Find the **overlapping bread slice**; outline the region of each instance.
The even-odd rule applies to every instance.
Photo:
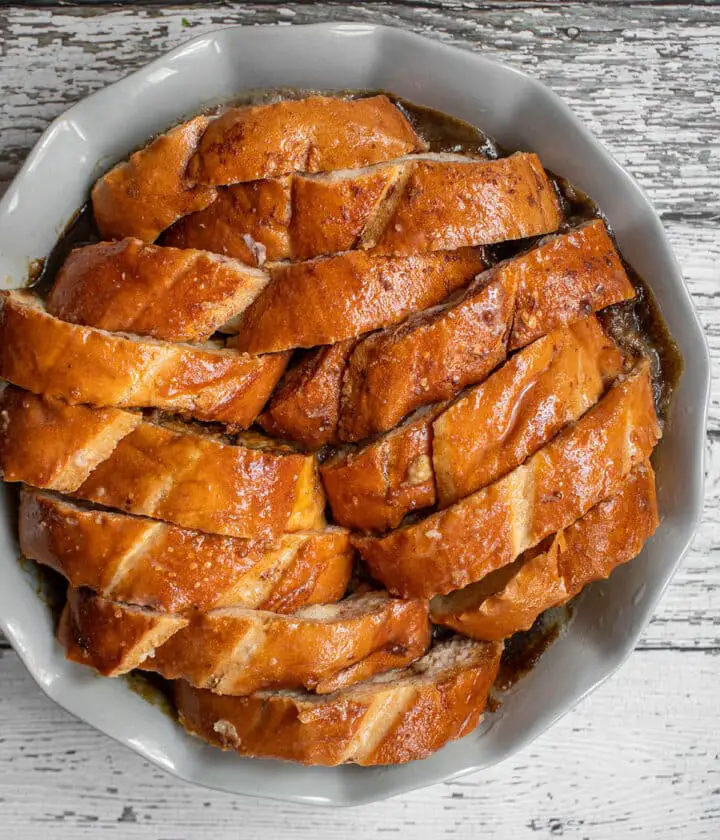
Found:
[[[427,757],[450,741],[465,736],[476,727],[486,706],[488,693],[497,675],[502,651],[502,644],[477,642],[467,639],[454,639],[436,645],[423,657],[405,669],[380,675],[357,685],[324,696],[297,691],[262,691],[248,697],[228,697],[193,688],[183,680],[175,683],[175,698],[181,722],[187,730],[214,745],[248,756],[280,759],[308,764],[332,766],[348,762],[367,766],[402,763]]]
[[[100,406],[149,407],[184,413],[201,420],[222,422],[246,429],[259,413],[287,365],[288,354],[256,356],[210,345],[176,344],[72,324],[49,315],[39,297],[22,291],[0,292],[0,377],[30,391],[60,398],[72,403],[87,403]]]
[[[271,353],[298,347],[311,347],[330,344],[397,323],[413,312],[437,304],[455,290],[467,284],[485,265],[482,253],[476,249],[460,249],[452,252],[442,252],[395,257],[375,255],[360,251],[353,251],[330,257],[286,265],[279,264],[269,268],[270,283],[245,311],[238,325],[239,332],[232,343],[240,350],[249,353]]]
[[[614,568],[636,556],[659,524],[653,471],[647,460],[635,467],[618,491],[589,510],[585,515],[541,545],[527,551],[514,562],[491,573],[480,581],[448,595],[438,596],[431,601],[431,615],[434,622],[450,627],[476,639],[501,640],[521,630],[528,630],[543,611],[573,598],[590,582],[608,577]]]
[[[556,231],[564,220],[556,192],[536,154],[519,152],[509,157],[491,161],[459,162],[419,160],[410,167],[403,182],[380,213],[366,226],[361,238],[361,248],[371,248],[379,253],[418,253],[494,243],[540,235]]]
[[[247,182],[219,188],[216,200],[202,211],[185,216],[162,235],[161,244],[183,248],[197,248],[237,258],[250,265],[261,266],[267,261],[287,260],[292,256],[290,228],[292,216],[291,177]]]
[[[352,569],[352,552],[347,531],[336,527],[279,535],[274,542],[264,543],[185,529],[162,522],[80,504],[54,494],[27,487],[22,489],[19,513],[19,541],[22,554],[61,573],[73,588],[87,587],[110,600],[147,607],[161,611],[178,613],[189,610],[207,611],[214,608],[233,606],[287,613],[311,604],[339,601],[347,589]]]
[[[288,370],[257,422],[269,434],[294,441],[310,449],[317,449],[325,444],[336,443],[342,381],[347,360],[355,343],[353,338],[329,346],[321,347],[308,353],[300,363]]]
[[[597,401],[609,385],[624,369],[627,362],[619,348],[601,327],[595,317],[591,316],[540,338],[512,357],[483,383],[467,390],[434,420],[432,432],[432,457],[439,504],[444,508],[508,473],[550,440],[565,424],[577,419]]]
[[[439,503],[444,507],[503,476],[544,445],[567,423],[577,419],[600,398],[605,389],[623,370],[626,362],[621,352],[593,317],[552,332],[518,353],[480,385],[467,390],[449,405],[440,402],[420,409],[399,426],[359,447],[345,447],[323,462],[320,471],[335,521],[356,530],[381,532],[398,525],[406,513]]]
[[[62,266],[47,299],[47,311],[62,320],[111,331],[122,331],[169,341],[192,342],[205,341],[224,324],[242,312],[267,284],[267,275],[237,260],[200,250],[168,248],[144,243],[136,238],[127,238],[116,243],[103,242],[73,250]]]
[[[199,184],[224,185],[275,177],[295,172],[316,172],[365,166],[423,150],[425,146],[403,115],[384,95],[355,99],[317,96],[262,105],[231,108],[212,122],[203,135],[188,168],[188,176]]]
[[[480,580],[492,571],[506,565],[547,536],[565,528],[619,488],[634,466],[648,457],[660,435],[654,403],[648,362],[642,362],[629,374],[616,381],[604,398],[575,424],[566,427],[552,442],[504,477],[455,504],[420,521],[394,530],[384,537],[356,537],[352,538],[375,578],[383,582],[391,592],[405,596],[428,597],[449,592]]]
[[[144,148],[132,155],[128,161],[118,164],[95,183],[91,196],[95,220],[103,238],[111,239],[132,236],[147,242],[153,242],[160,233],[184,215],[201,210],[215,200],[216,190],[212,187],[195,185],[186,178],[186,168],[209,121],[208,117],[198,116],[160,136]]]
[[[190,426],[142,421],[142,416],[116,409],[94,409],[81,405],[74,406],[8,386],[0,399],[0,463],[5,481],[20,481],[39,488],[73,493],[77,498],[207,532],[250,539],[267,538],[285,531],[296,532],[323,526],[324,498],[317,475],[316,459],[263,439],[240,438],[241,443],[232,443],[230,438],[198,433]]]
[[[554,232],[563,220],[554,188],[535,155],[521,153],[494,162],[451,153],[421,153],[370,167],[262,180],[220,188],[217,200],[203,211],[184,217],[164,237],[165,244],[213,250],[260,266],[264,260],[304,260],[362,247],[389,253],[415,253],[494,243]]]
[[[436,500],[432,458],[432,420],[444,409],[444,404],[422,407],[396,428],[359,447],[347,446],[339,448],[320,465],[320,474],[335,521],[355,530],[381,532],[397,526],[408,512],[432,506]]]
[[[352,596],[339,603],[305,607],[289,615],[238,608],[225,608],[190,615],[186,621],[178,622],[177,616],[107,600],[86,589],[70,591],[60,634],[70,658],[92,666],[105,675],[116,676],[138,667],[159,673],[169,679],[185,679],[196,687],[207,688],[220,694],[245,695],[267,688],[307,687],[321,694],[353,684],[381,672],[404,666],[423,655],[431,641],[427,601],[393,599],[381,591]],[[162,638],[149,650],[145,640]]]
[[[350,354],[343,381],[337,437],[345,441],[357,441],[392,428],[415,408],[451,397],[465,386],[483,379],[505,358],[507,342],[515,304],[515,284],[501,273],[488,279],[481,277],[455,299],[413,316],[395,327],[375,333],[360,341]]]
[[[561,325],[575,321],[609,305],[633,297],[635,293],[602,221],[596,220],[570,232],[552,238],[523,255],[506,261],[477,278],[467,291],[437,307],[411,317],[403,323],[363,339],[352,352],[344,378],[338,437],[343,440],[356,441],[391,428],[417,406],[451,397],[465,386],[481,381],[506,355],[508,350],[523,345]]]

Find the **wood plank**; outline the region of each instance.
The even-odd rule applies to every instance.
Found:
[[[702,652],[637,652],[620,672],[541,738],[501,766],[467,778],[367,807],[333,811],[228,796],[182,784],[60,710],[37,689],[14,654],[5,653],[0,660],[0,738],[0,822],[4,835],[19,840],[75,840],[89,830],[93,837],[191,839],[208,837],[253,837],[316,838],[400,836],[427,838],[474,838],[481,834],[500,840],[524,840],[560,836],[605,840],[630,837],[716,838],[720,833],[720,738],[708,722],[717,718],[717,656]]]

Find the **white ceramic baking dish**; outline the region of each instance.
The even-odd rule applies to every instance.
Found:
[[[499,712],[490,715],[476,732],[424,761],[385,769],[305,768],[277,762],[245,760],[209,747],[186,735],[166,713],[131,690],[127,682],[96,677],[89,670],[66,661],[54,638],[51,614],[39,594],[34,569],[18,561],[12,494],[3,487],[4,512],[0,526],[0,625],[40,686],[63,707],[170,772],[195,783],[231,792],[323,804],[359,804],[480,770],[520,750],[614,672],[631,651],[690,542],[702,509],[704,440],[710,364],[702,330],[660,222],[642,191],[556,95],[534,79],[489,59],[398,30],[357,24],[331,24],[301,27],[226,28],[191,40],[138,72],[75,105],[47,129],[0,204],[0,278],[6,287],[25,285],[30,260],[45,257],[75,210],[84,203],[94,178],[156,132],[210,104],[230,99],[246,89],[288,87],[311,89],[384,89],[475,123],[509,149],[537,151],[545,166],[586,191],[606,213],[625,257],[650,284],[686,364],[661,444],[654,455],[662,523],[640,556],[582,594],[569,629],[546,652],[537,666],[508,693]]]

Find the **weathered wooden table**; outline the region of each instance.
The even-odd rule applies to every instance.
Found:
[[[715,3],[617,2],[613,3],[424,2],[357,4],[330,3],[196,4],[183,7],[138,2],[111,6],[63,3],[0,3],[0,181],[6,185],[47,123],[74,101],[120,77],[190,36],[229,23],[290,25],[334,19],[370,21],[396,25],[499,58],[537,76],[560,93],[646,189],[662,217],[705,325],[714,357],[714,386],[707,441],[707,502],[704,522],[689,554],[631,660],[622,671],[547,734],[514,759],[488,772],[368,807],[339,811],[317,810],[215,794],[176,781],[57,708],[40,692],[6,643],[0,641],[0,838],[66,838],[115,836],[121,838],[337,837],[367,837],[391,833],[413,837],[576,838],[720,838],[720,257],[720,10]]]

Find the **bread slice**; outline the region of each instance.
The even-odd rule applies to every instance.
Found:
[[[150,423],[143,423],[121,441],[109,457],[97,467],[75,492],[77,497],[110,507],[167,521],[192,529],[250,539],[271,537],[285,530],[306,530],[306,521],[292,522],[294,507],[303,503],[305,494],[312,494],[312,505],[317,507],[316,488],[307,486],[306,468],[315,469],[314,459],[281,449],[261,449],[232,445],[196,434],[179,431]]]
[[[113,408],[95,409],[80,405],[72,406],[60,401],[35,395],[12,386],[6,386],[0,394],[0,469],[4,480],[8,482],[23,481],[36,486],[52,488],[61,492],[71,492],[81,485],[96,467],[108,458],[119,442],[133,431],[142,421],[141,415]]]
[[[475,163],[474,158],[448,153],[423,153],[363,168],[338,170],[311,175],[298,174],[237,184],[219,188],[217,199],[204,210],[184,217],[162,235],[162,243],[182,248],[198,248],[238,258],[252,265],[262,265],[265,261],[304,260],[354,249],[367,227],[383,224],[394,203],[394,198],[417,160]]]
[[[520,258],[504,264],[503,271],[513,271],[517,277],[517,298],[515,315],[509,345],[510,351],[519,348],[557,327],[583,318],[612,304],[633,298],[635,294],[619,255],[602,220],[594,219],[560,236],[548,238]]]
[[[40,298],[24,292],[0,292],[0,376],[21,387],[74,403],[87,403],[100,406],[149,407],[184,413],[201,420],[223,422],[244,429],[254,421],[286,367],[289,355],[279,354],[259,357],[209,345],[175,344],[76,325],[58,319],[47,313]]]
[[[643,361],[631,374],[617,381],[602,400],[573,425],[566,427],[554,440],[505,477],[448,508],[380,538],[354,536],[353,541],[368,565],[371,573],[393,593],[408,597],[430,597],[464,587],[510,562],[549,535],[572,524],[599,501],[613,494],[636,464],[648,458],[660,435],[654,406],[649,364]]]
[[[383,257],[355,251],[306,262],[270,267],[271,283],[244,313],[233,345],[242,351],[252,353],[277,352],[296,347],[310,347],[329,344],[357,336],[365,332],[397,323],[413,312],[438,303],[456,289],[466,285],[485,265],[482,254],[473,248],[458,251],[396,257]]]
[[[443,304],[411,317],[405,322],[364,339],[354,348],[344,379],[339,428],[339,438],[351,442],[388,429],[420,405],[449,398],[465,386],[480,381],[507,356],[509,338],[519,347],[558,327],[586,317],[596,310],[635,295],[602,221],[596,220],[568,233],[550,238],[533,250],[498,265],[477,278],[464,295],[457,294]]]
[[[45,489],[73,492],[78,498],[202,531],[250,539],[268,539],[282,532],[321,528],[324,503],[314,456],[301,455],[286,446],[278,446],[260,436],[241,438],[238,444],[227,438],[198,433],[191,427],[178,423],[167,425],[143,421],[133,413],[121,412],[108,416],[106,410],[67,405],[55,400],[7,389],[0,404],[0,415],[5,420],[0,429],[0,455],[6,480],[18,480]],[[109,430],[103,434],[103,422]]]
[[[410,165],[406,160],[360,169],[345,170],[311,176],[294,176],[292,186],[292,216],[289,229],[293,259],[304,260],[354,249],[368,223],[380,212],[387,199],[400,185]]]
[[[58,627],[58,639],[65,649],[68,659],[93,668],[105,676],[113,677],[121,675],[136,667],[153,654],[156,649],[189,623],[189,619],[180,615],[154,612],[145,608],[125,605],[99,598],[88,589],[69,590],[67,603],[62,613]]]
[[[289,370],[275,391],[263,414],[258,419],[258,424],[269,434],[294,441],[309,449],[317,449],[326,444],[336,443],[342,381],[347,360],[355,344],[354,338],[309,352],[299,364]]]
[[[391,599],[382,591],[353,596],[338,604],[309,606],[289,615],[237,608],[225,608],[192,615],[189,622],[174,625],[176,629],[151,651],[133,644],[136,625],[142,623],[145,635],[152,634],[149,622],[156,621],[158,630],[167,626],[167,614],[108,601],[85,589],[70,593],[67,626],[73,629],[69,636],[82,651],[84,664],[112,662],[112,676],[140,667],[157,672],[169,679],[186,679],[192,684],[221,694],[246,695],[262,689],[306,686],[322,693],[353,684],[381,672],[404,666],[423,655],[431,640],[427,601]],[[124,639],[124,624],[128,626],[129,640]],[[74,659],[75,645],[70,645],[69,656]]]
[[[236,258],[252,266],[262,266],[266,261],[283,260],[292,257],[289,228],[292,216],[291,193],[291,177],[285,177],[237,184],[219,189],[217,199],[205,209],[184,217],[162,235],[162,244],[182,248],[198,248]]]
[[[27,487],[22,489],[19,513],[19,546],[24,556],[50,567],[62,574],[73,588],[87,587],[108,599],[167,612],[200,611],[233,606],[287,613],[314,603],[331,603],[340,599],[347,589],[352,569],[352,555],[348,532],[338,527],[280,535],[274,543],[255,542],[180,528],[166,523],[79,504],[57,495]]]
[[[189,165],[188,175],[200,184],[223,185],[276,177],[294,172],[316,172],[365,166],[422,150],[424,145],[400,111],[384,96],[348,100],[334,97],[312,96],[304,99],[230,109],[213,121],[205,132]]]
[[[332,511],[334,521],[354,530],[383,532],[398,525],[407,513],[428,507],[435,503],[436,496],[432,462],[432,421],[443,408],[441,404],[421,408],[399,426],[359,447],[347,446],[341,448],[320,465],[320,473]]]
[[[167,248],[146,244],[133,237],[116,242],[104,242],[73,250],[63,264],[47,299],[47,311],[62,320],[112,331],[122,331],[169,341],[194,342],[207,340],[218,328],[245,309],[268,283],[267,275],[236,260],[199,250]]]
[[[597,401],[612,381],[623,371],[626,361],[618,347],[605,333],[595,317],[591,316],[539,339],[511,358],[483,383],[467,390],[433,422],[432,458],[440,506],[445,507],[502,477],[547,443],[567,423],[577,419]]]
[[[118,164],[95,183],[91,196],[95,221],[104,239],[117,239],[130,236],[152,243],[161,232],[183,216],[207,207],[216,198],[216,190],[211,187],[194,185],[185,178],[186,168],[201,136],[210,122],[207,117],[198,116],[161,135],[147,146],[131,156],[129,160]]]
[[[466,292],[447,302],[411,317],[403,323],[372,335],[359,342],[350,356],[343,381],[338,436],[344,441],[357,441],[392,428],[413,410],[423,405],[450,398],[465,386],[484,379],[505,357],[515,301],[515,279],[501,274],[474,281]]]
[[[491,161],[478,161],[472,164],[419,160],[412,169],[386,218],[380,218],[363,232],[362,247],[374,249],[378,253],[404,254],[453,249],[467,246],[488,244],[550,233],[558,229],[563,219],[558,198],[536,154],[518,153],[507,158]]]
[[[529,550],[514,562],[489,574],[486,578],[461,590],[434,598],[431,603],[431,614],[434,621],[477,639],[500,640],[522,630],[528,630],[543,611],[573,598],[590,582],[608,577],[614,568],[636,556],[658,525],[658,516],[654,475],[648,460],[634,468],[618,491],[594,507],[572,525],[552,537],[549,545]]]
[[[349,762],[366,766],[403,763],[424,758],[451,741],[469,734],[477,725],[486,706],[488,693],[497,675],[503,644],[475,642],[467,639],[455,639],[435,645],[423,658],[403,670],[387,673],[346,689],[322,696],[299,691],[262,691],[248,697],[228,697],[193,688],[183,680],[175,683],[175,698],[181,722],[189,732],[218,747],[234,750],[245,756],[279,759],[307,764],[333,766]]]

